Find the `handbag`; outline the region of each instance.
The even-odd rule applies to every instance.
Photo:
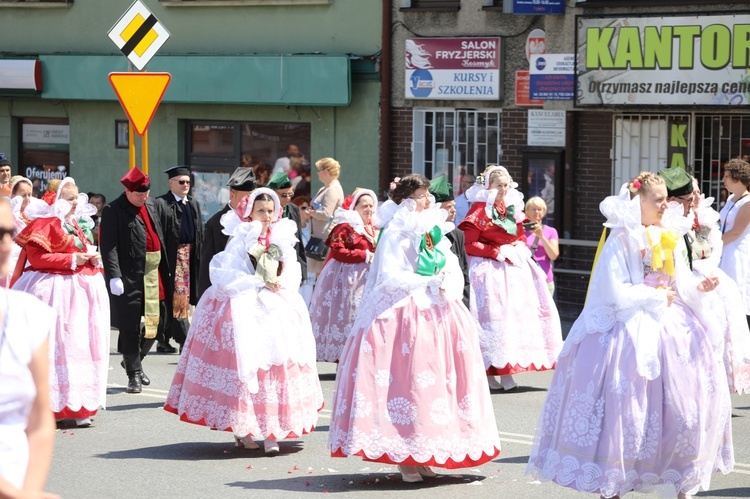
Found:
[[[325,261],[329,248],[326,244],[324,239],[312,236],[311,236],[308,242],[305,246],[305,254],[308,258],[319,261]],[[310,220],[311,228],[311,234],[312,230],[313,219]],[[326,232],[325,228],[323,232],[324,233]]]

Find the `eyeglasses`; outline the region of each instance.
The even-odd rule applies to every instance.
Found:
[[[292,191],[291,193],[287,193],[279,194],[279,197],[284,198],[292,198],[294,197],[294,193]]]
[[[0,227],[0,240],[4,239],[6,235],[10,235],[12,239],[13,236],[14,238],[16,231],[14,226],[14,228],[10,228]]]
[[[422,194],[422,195],[417,197],[413,196],[409,197],[412,199],[417,200],[423,200],[428,199],[428,194]]]
[[[323,172],[327,170],[324,168],[316,168],[317,172],[320,172],[318,173]]]
[[[181,185],[187,185],[191,184],[191,180],[177,180],[176,182],[180,183],[178,184]]]
[[[309,206],[302,206],[301,205],[300,210],[305,211],[311,210]]]

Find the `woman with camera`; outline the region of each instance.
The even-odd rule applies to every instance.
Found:
[[[345,341],[348,336],[355,319],[356,313],[362,299],[369,268],[374,255],[377,233],[371,221],[377,207],[377,198],[374,192],[368,189],[357,189],[353,195],[347,197],[341,208],[336,210],[335,215],[338,223],[328,237],[326,244],[330,249],[327,261],[318,279],[312,296],[310,308],[313,332],[316,342],[318,362],[338,362]]]
[[[529,222],[524,223],[524,227],[526,239],[526,243],[530,250],[533,258],[546,275],[548,288],[553,296],[555,287],[552,266],[552,262],[558,258],[559,254],[559,249],[558,234],[555,228],[541,223],[547,212],[547,206],[544,200],[540,197],[536,196],[531,198],[526,202],[525,209],[525,213],[529,220]]]
[[[258,188],[237,206],[237,211],[228,211],[221,219],[224,230],[231,237],[225,250],[214,256],[210,264],[211,285],[202,296],[197,306],[164,409],[184,421],[234,433],[237,446],[248,449],[260,449],[255,440],[263,440],[265,453],[279,453],[278,439],[298,438],[314,429],[318,411],[324,405],[315,362],[315,346],[306,305],[298,291],[301,271],[295,250],[297,227],[292,220],[281,217],[282,209],[277,194],[269,188]]]
[[[389,200],[378,209],[377,225],[384,226],[366,284],[365,292],[351,333],[344,346],[337,375],[328,443],[333,457],[360,456],[366,460],[398,465],[404,482],[420,482],[437,474],[429,467],[458,468],[477,466],[494,459],[501,450],[493,410],[484,375],[476,330],[470,314],[462,302],[463,273],[445,235],[454,225],[445,221],[449,213],[441,209],[430,209],[429,180],[422,175],[411,174],[393,183]]]
[[[522,197],[507,170],[501,166],[489,166],[466,195],[473,204],[459,228],[464,231],[466,252],[469,257],[471,289],[471,313],[480,325],[479,339],[491,389],[511,390],[517,387],[513,374],[530,371],[540,371],[554,368],[557,356],[562,346],[562,336],[559,316],[546,283],[548,278],[535,262],[527,246],[523,223],[525,219]],[[500,383],[495,379],[495,375],[501,375]]]

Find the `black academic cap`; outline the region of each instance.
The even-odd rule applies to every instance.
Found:
[[[170,179],[177,176],[186,175],[190,175],[190,167],[185,165],[178,165],[180,166],[175,166],[168,169],[163,172],[167,174]]]
[[[248,192],[256,189],[257,185],[255,174],[253,169],[249,167],[238,167],[231,175],[227,184],[228,187],[235,190]]]

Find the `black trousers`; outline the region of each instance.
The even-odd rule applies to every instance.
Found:
[[[190,324],[188,318],[182,319],[172,318],[165,321],[167,322],[166,327],[163,328],[163,332],[157,337],[159,342],[167,342],[171,339],[174,339],[179,345],[183,345],[186,339]]]
[[[118,337],[118,351],[125,356],[129,356],[136,355],[140,358],[145,357],[156,339],[145,339],[145,328],[141,327],[140,329],[132,331],[124,330],[120,329]],[[160,315],[159,324],[157,330],[157,338],[162,335],[165,324],[166,310],[166,305],[163,299],[160,303]]]

